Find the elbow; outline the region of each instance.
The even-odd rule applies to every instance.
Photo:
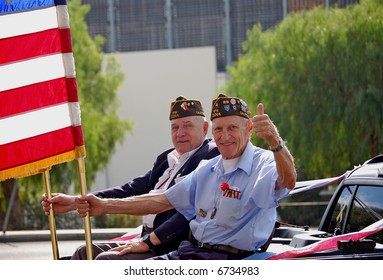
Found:
[[[297,174],[295,170],[294,171],[287,173],[289,174],[284,174],[284,176],[279,178],[279,188],[286,188],[290,190],[294,189],[296,184]]]
[[[286,183],[286,188],[290,189],[288,190],[293,190],[295,186],[295,182],[297,181],[294,180],[292,180]]]
[[[292,190],[294,189],[296,184],[297,174],[295,170],[294,171],[287,179],[286,177],[285,184],[286,188],[290,189],[288,190]]]

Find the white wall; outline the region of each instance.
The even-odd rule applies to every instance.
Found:
[[[152,167],[153,162],[158,154],[171,146],[169,114],[170,104],[176,97],[183,95],[189,98],[195,98],[201,101],[208,119],[210,116],[211,101],[216,96],[217,82],[215,47],[201,47],[195,48],[164,50],[119,53],[115,54],[126,77],[123,85],[118,92],[118,97],[121,103],[120,114],[122,118],[129,118],[135,123],[131,134],[127,133],[124,143],[118,147],[109,164],[105,170],[99,173],[94,184],[89,188],[92,191],[122,184],[133,178],[143,174]]]

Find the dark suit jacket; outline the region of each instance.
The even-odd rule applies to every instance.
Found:
[[[154,231],[161,241],[163,243],[159,246],[156,246],[155,250],[157,254],[163,254],[177,249],[180,242],[188,239],[189,231],[189,221],[182,215],[178,213],[174,208],[165,212],[156,215],[154,222]],[[154,189],[155,185],[168,167],[167,154],[174,150],[174,147],[165,151],[158,156],[153,166],[152,170],[150,170],[143,176],[136,178],[121,186],[107,189],[93,193],[97,196],[103,198],[122,198],[144,194],[145,194]],[[210,140],[205,140],[202,145],[188,160],[181,168],[174,177],[187,175],[195,169],[201,160],[206,159],[210,159],[220,154],[219,153],[214,141]],[[174,179],[170,183],[169,188],[175,184]]]

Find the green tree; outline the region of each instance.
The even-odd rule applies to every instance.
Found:
[[[90,9],[90,5],[82,5],[80,0],[73,0],[68,3],[72,40],[73,52],[75,60],[77,84],[82,115],[82,125],[87,155],[86,160],[86,178],[88,186],[92,184],[98,171],[107,165],[118,143],[122,141],[126,132],[130,131],[132,123],[128,120],[124,120],[119,117],[117,111],[119,105],[116,96],[116,91],[122,84],[124,76],[116,59],[112,56],[105,56],[102,52],[102,47],[105,41],[100,35],[93,38],[89,35],[85,17]],[[27,177],[19,180],[18,196],[16,202],[20,197],[20,205],[15,205],[23,210],[20,218],[26,223],[18,223],[15,216],[8,228],[12,228],[15,223],[19,226],[12,229],[28,228],[47,228],[47,218],[43,215],[40,203],[41,196],[44,191],[42,175],[38,175]],[[50,172],[52,188],[53,192],[75,193],[79,194],[79,180],[76,161],[54,166]],[[57,227],[82,227],[82,221],[75,216],[60,215],[56,217]],[[13,181],[4,182],[8,194]],[[12,211],[18,213],[17,208]],[[71,188],[74,184],[75,188]]]
[[[90,5],[81,5],[81,0],[72,0],[69,4],[69,12],[71,20],[71,30],[73,45],[73,50],[76,66],[76,72],[82,115],[82,122],[87,154],[87,182],[92,183],[96,174],[101,168],[105,167],[114,151],[117,143],[121,142],[124,138],[125,132],[131,128],[131,122],[119,118],[117,110],[119,105],[116,95],[117,90],[122,84],[124,75],[121,71],[120,67],[114,56],[105,56],[101,49],[106,40],[102,37],[97,35],[94,39],[90,37],[85,20],[85,16],[89,11]]]
[[[365,0],[360,3],[343,9],[335,8],[329,9],[319,8],[309,11],[291,14],[274,28],[263,32],[259,24],[247,33],[247,39],[243,46],[244,52],[233,66],[227,69],[232,78],[227,85],[227,92],[238,95],[248,101],[250,107],[256,113],[256,104],[262,101],[265,105],[265,112],[269,114],[278,127],[282,136],[288,141],[288,145],[296,160],[300,180],[340,175],[347,170],[382,152],[383,88],[383,0]],[[254,144],[263,145],[261,141],[254,139]]]

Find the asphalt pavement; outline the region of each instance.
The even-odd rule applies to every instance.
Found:
[[[33,231],[7,231],[4,233],[0,233],[0,260],[52,260],[54,259],[51,239],[49,230],[35,230]],[[81,245],[85,244],[85,237],[84,230],[79,229],[77,230],[57,230],[57,234],[59,257],[68,256],[72,255],[76,248]],[[107,241],[127,233],[136,231],[136,229],[91,229],[92,237],[92,242],[100,242]]]

